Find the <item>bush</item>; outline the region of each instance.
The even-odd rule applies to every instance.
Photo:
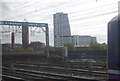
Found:
[[[28,48],[27,47],[25,51],[33,51],[35,50],[31,47]]]
[[[104,44],[96,43],[91,43],[89,47],[90,50],[107,50],[107,44],[103,43]]]
[[[67,46],[69,52],[70,51],[74,51],[75,47],[76,46],[72,43],[67,43],[63,45],[66,46]]]
[[[60,62],[64,62],[64,57],[60,56],[50,56],[49,58],[49,62],[57,63]]]
[[[19,47],[17,47],[12,50],[14,51],[24,51],[24,49]]]
[[[12,68],[14,68],[14,64],[8,64],[8,68],[14,69]]]
[[[13,51],[17,52],[26,51],[30,51],[30,52],[35,50],[31,47],[29,47],[25,49],[18,47],[14,48]]]

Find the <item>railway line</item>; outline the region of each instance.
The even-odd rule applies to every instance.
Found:
[[[71,80],[74,81],[87,81],[85,80],[90,81],[105,81],[103,79],[99,79],[94,77],[90,77],[86,76],[87,77],[79,76],[74,76],[73,74],[73,76],[65,74],[61,74],[48,72],[34,71],[33,70],[19,69],[17,68],[11,69],[3,67],[3,71],[5,75],[13,76],[18,77],[20,77],[26,79],[26,81],[28,80],[33,81],[40,80],[42,78],[51,80],[55,80],[60,81],[58,80],[67,81]]]
[[[30,78],[27,79],[31,79],[30,80],[34,78],[35,77],[37,77],[37,79],[39,79],[43,78],[48,80],[52,80],[52,81],[57,79],[57,81],[60,80],[70,81],[68,79],[77,81],[77,79],[81,81],[80,79],[89,79],[86,81],[95,81],[93,80],[98,81],[105,81],[107,78],[107,72],[98,71],[90,70],[76,68],[78,69],[75,68],[67,67],[54,66],[51,66],[47,64],[37,64],[21,63],[14,63],[14,68],[7,68],[7,66],[6,65],[10,63],[7,63],[2,65],[6,67],[1,68],[3,69],[3,74],[5,74],[9,76],[11,76],[9,75],[19,77],[23,76],[21,77],[25,78],[26,76]],[[31,81],[37,81],[36,78],[34,80]],[[85,81],[87,80],[82,80]],[[14,74],[12,75],[10,74]]]
[[[61,72],[65,72],[67,69],[67,73],[79,74],[83,73],[86,74],[91,72],[91,75],[100,76],[102,76],[107,77],[107,73],[105,72],[98,71],[94,71],[90,70],[92,71],[89,70],[79,69],[67,67],[57,67],[53,66],[55,67],[51,66],[42,66],[44,65],[41,66],[35,65],[21,64],[14,64],[16,68],[20,68],[34,70],[34,69],[39,70],[49,71],[53,71],[56,72],[54,71]]]
[[[70,62],[59,64],[60,63],[56,64],[52,63],[52,64],[45,63],[33,62],[4,62],[3,66],[5,64],[12,64],[10,63],[15,64],[19,65],[17,64],[22,65],[36,66],[56,66],[65,67],[66,66],[72,68],[76,68],[76,69],[80,68],[83,69],[81,68],[85,69],[89,69],[85,67],[87,66],[88,67],[87,65],[85,64],[73,62],[74,63]],[[103,71],[103,69],[102,64],[92,64],[92,66],[89,66],[89,68],[91,68],[95,70]],[[105,69],[105,68],[104,67],[104,69]]]
[[[26,81],[22,78],[20,78],[7,75],[2,75],[2,81]]]

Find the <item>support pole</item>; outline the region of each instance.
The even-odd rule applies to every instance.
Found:
[[[11,46],[13,50],[15,46],[15,39],[14,32],[12,32],[11,41]]]
[[[68,49],[66,45],[64,48],[63,46],[63,51],[64,61],[66,74],[67,74],[68,70],[67,67],[67,63],[68,53]]]
[[[49,29],[47,24],[46,29],[46,49],[47,61],[49,61]]]
[[[23,48],[27,48],[29,44],[29,33],[28,22],[22,22],[22,46]]]

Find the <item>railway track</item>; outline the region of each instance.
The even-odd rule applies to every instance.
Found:
[[[65,72],[67,69],[67,73],[80,74],[85,73],[83,74],[91,73],[91,75],[100,76],[107,77],[107,73],[105,72],[97,71],[93,71],[81,69],[68,68],[64,67],[58,67],[44,66],[31,65],[21,64],[15,64],[15,67],[20,68],[34,70],[34,69],[39,70],[52,71]]]
[[[68,75],[64,74],[60,74],[47,72],[36,71],[23,69],[19,69],[17,68],[11,69],[3,67],[4,68],[2,68],[4,73],[7,75],[9,75],[17,77],[21,77],[27,80],[29,79],[31,81],[36,81],[42,78],[51,80],[60,81],[58,80],[67,81],[71,81],[69,80],[76,81],[101,81],[95,78],[87,77],[73,76]]]
[[[83,68],[85,69],[81,69],[72,67],[66,67],[68,66],[63,67],[57,66],[50,66],[46,64],[38,64],[40,65],[33,64],[19,63],[14,63],[15,68],[29,69],[32,70],[40,70],[53,71],[65,72],[65,70],[66,70],[71,73],[78,73],[76,74],[83,73],[90,73],[90,71],[92,75],[101,76],[107,77],[107,72],[103,71],[95,71],[94,68],[87,69]]]
[[[58,79],[57,81],[60,79],[61,81],[61,79],[63,80],[65,77],[65,75],[67,79],[71,77],[77,77],[81,78],[81,77],[85,79],[89,77],[89,80],[100,80],[105,81],[107,77],[107,72],[98,71],[82,69],[67,67],[56,66],[52,66],[47,64],[42,64],[38,63],[40,64],[26,63],[13,63],[15,67],[14,70],[15,70],[15,74],[29,76],[33,76],[37,77],[37,74],[39,75],[38,77],[41,77],[47,79],[51,80],[49,79],[55,80],[53,79]],[[3,66],[7,66],[7,64],[11,64],[9,63],[10,62],[6,63],[4,61]],[[6,72],[5,73],[8,71],[10,74],[11,72],[9,72],[10,70],[6,70],[5,72],[4,68],[5,70],[5,67],[3,68],[4,72],[2,73]],[[64,78],[63,77],[61,78],[62,75],[64,75]],[[8,67],[7,69],[9,69]],[[7,75],[9,75],[8,73]]]
[[[20,78],[7,75],[2,75],[2,81],[26,81],[22,78]]]
[[[79,68],[83,69],[88,69],[88,67],[86,68],[86,66],[81,64],[81,63],[72,62],[74,63],[68,62],[64,64],[65,63],[59,64],[60,63],[54,64],[55,63],[51,64],[46,63],[32,62],[2,62],[5,64],[12,64],[10,63],[15,64],[22,64],[27,65],[40,66],[49,66],[53,67],[56,66],[65,67],[66,66],[72,68],[78,69]],[[92,64],[92,66],[89,66],[94,70],[96,70],[103,71],[103,67],[102,66],[98,64],[96,65],[97,64]]]

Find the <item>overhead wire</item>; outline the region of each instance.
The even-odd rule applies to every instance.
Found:
[[[110,14],[110,13],[101,14],[101,15],[94,15],[94,16],[89,17],[90,18],[98,17],[99,16]],[[111,13],[114,13],[118,11],[111,12]],[[84,18],[80,18],[80,19],[84,19]],[[88,20],[88,17],[87,17]],[[86,18],[85,18],[86,19]]]
[[[19,16],[25,15],[28,15],[29,13],[32,14],[30,13],[35,13],[34,10],[31,12],[27,12],[27,14],[23,13],[22,15]],[[78,12],[80,12],[92,9],[96,9],[94,8],[91,8],[89,9],[84,10]],[[104,6],[113,5],[113,2],[112,4],[104,5],[103,5],[104,8]],[[48,9],[52,9],[51,6],[50,8],[46,8]],[[103,6],[98,6],[100,7],[96,7],[98,8]],[[65,8],[69,8],[70,6],[69,7],[65,7]],[[54,6],[53,8],[55,8]],[[74,13],[73,11],[72,13]],[[76,4],[75,3],[75,5],[76,5]],[[74,5],[73,4],[73,6],[74,6]],[[76,12],[75,11],[75,13],[76,13]]]
[[[104,14],[99,14],[91,16],[78,18],[71,20],[70,21],[70,22],[74,22],[80,20],[86,20],[95,18],[101,16],[107,15],[119,12],[117,11],[110,11],[112,12],[102,13]],[[60,23],[62,24],[67,22],[69,21],[64,21],[62,22]],[[56,24],[57,24],[57,23],[56,22]]]
[[[81,15],[93,14],[91,13],[101,12],[99,11],[95,11],[93,12],[82,14]],[[102,11],[111,10],[112,8],[109,9],[104,10],[100,10]],[[44,18],[43,20],[38,20],[40,21],[44,21]],[[80,15],[75,15],[78,17]],[[49,20],[50,19],[45,19],[45,20]],[[71,16],[74,17],[76,16]],[[113,9],[114,9],[115,8],[113,8]]]
[[[97,11],[99,10],[87,13],[85,13],[77,15],[70,16],[71,20],[73,18],[71,17],[76,17],[84,15],[96,14],[94,13],[106,11],[113,9],[116,9],[118,7],[113,7],[115,8],[110,8],[103,10],[101,10]],[[47,19],[43,19],[42,19],[38,21],[43,21],[50,20],[50,18],[45,18]],[[43,18],[47,17],[45,16],[43,16]],[[35,17],[31,19],[33,19],[36,17],[34,16]],[[52,15],[53,14],[49,15],[52,16]],[[37,15],[36,14],[36,16],[37,16]]]
[[[106,15],[109,14],[109,13],[106,13],[101,15]],[[110,13],[116,13],[116,12],[110,12]],[[85,19],[88,19],[88,17],[86,18]],[[96,16],[93,16],[93,17],[96,17]],[[98,15],[97,16],[98,16]],[[81,18],[80,19],[81,19]],[[83,18],[84,19],[84,18]]]
[[[43,11],[47,9],[52,8],[48,6],[46,7],[44,7],[37,10]],[[21,14],[24,15],[31,13],[34,13],[36,11],[34,10],[31,11],[26,13]],[[59,2],[59,5],[57,4],[56,5],[58,8],[59,6],[60,5],[62,4],[63,6],[63,2],[62,2],[60,3]],[[64,2],[68,4],[67,2],[72,2],[69,0],[66,2]],[[30,5],[26,7],[28,7],[28,8],[32,6]],[[25,9],[24,6],[23,9]],[[20,10],[19,8],[18,10]],[[38,2],[38,4],[39,4],[39,3]],[[37,5],[36,4],[36,6],[37,6]],[[53,8],[54,8],[54,7],[53,6]],[[21,15],[20,14],[20,16],[21,16]]]
[[[110,9],[100,10],[100,11],[93,11],[94,12],[84,13],[84,14],[79,14],[79,15],[70,16],[70,19],[73,20],[74,17],[76,17],[79,18],[81,16],[85,15],[86,16],[87,15],[93,14],[94,15],[95,13],[103,12],[104,11],[110,10],[115,8],[109,8]],[[50,20],[50,19],[43,19],[43,20],[40,20],[38,19],[39,21],[46,21],[46,20]],[[115,7],[116,8],[116,7]],[[104,13],[103,14],[104,14]]]
[[[103,5],[106,6],[108,5]],[[111,4],[110,3],[110,5],[111,5]]]

